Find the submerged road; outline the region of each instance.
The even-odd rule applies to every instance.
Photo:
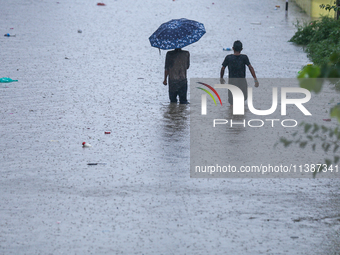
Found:
[[[2,33],[16,34],[16,38],[0,36],[0,76],[19,80],[14,83],[0,84],[0,254],[339,254],[340,204],[340,179],[200,179],[190,178],[190,105],[169,105],[166,87],[162,84],[165,54],[150,46],[148,38],[162,22],[183,17],[203,22],[207,32],[200,41],[186,48],[191,53],[191,66],[188,72],[188,77],[217,78],[226,52],[222,50],[238,39],[243,42],[244,49],[259,78],[295,78],[300,68],[310,62],[303,49],[287,42],[295,31],[294,21],[308,19],[294,3],[290,3],[289,15],[285,18],[284,1],[259,0],[249,1],[215,0],[136,1],[132,0],[107,1],[105,6],[97,6],[97,1],[69,0],[48,1],[44,0],[0,0],[0,26]],[[267,133],[268,148],[273,146],[280,137]],[[236,144],[241,156],[247,149],[245,145]],[[82,142],[90,143],[93,147],[83,148]],[[94,166],[87,163],[102,163]],[[275,5],[282,6],[275,11]]]

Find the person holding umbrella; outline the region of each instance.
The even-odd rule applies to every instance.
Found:
[[[164,79],[163,84],[166,85],[169,83],[169,97],[171,103],[177,103],[177,96],[179,96],[179,100],[181,104],[188,104],[187,97],[187,91],[188,87],[187,80],[187,70],[190,65],[190,55],[188,51],[181,50],[182,48],[193,43],[198,41],[206,32],[203,24],[196,21],[182,18],[183,19],[174,19],[161,25],[149,38],[151,46],[164,50],[175,49],[166,53]]]
[[[166,55],[165,65],[164,78],[163,84],[167,86],[167,79],[169,76],[169,98],[171,103],[177,103],[177,94],[179,98],[180,104],[188,104],[187,97],[187,88],[188,90],[187,81],[187,70],[190,65],[190,55],[188,51],[183,51],[180,47],[172,51],[168,51]]]

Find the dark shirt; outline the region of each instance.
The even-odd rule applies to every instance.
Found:
[[[247,56],[247,55],[242,54],[238,55],[231,54],[226,56],[224,61],[222,64],[223,67],[228,67],[229,78],[245,78],[246,76],[246,65],[249,66],[250,64],[249,60]]]
[[[166,55],[165,65],[165,69],[168,71],[169,77],[169,81],[178,81],[185,80],[187,77],[187,69],[189,68],[190,62],[190,55],[188,51],[178,50],[174,50],[172,51],[168,51]]]

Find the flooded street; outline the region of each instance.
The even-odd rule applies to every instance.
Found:
[[[287,18],[284,9],[285,1],[258,0],[245,2],[228,0],[180,0],[170,1],[108,0],[105,7],[92,0],[17,0],[9,1],[1,0],[0,25],[2,33],[16,34],[16,38],[0,36],[0,77],[9,77],[19,82],[0,84],[0,254],[333,254],[340,254],[340,179],[253,179],[249,178],[221,179],[190,178],[190,105],[169,104],[168,87],[162,84],[166,52],[151,47],[148,38],[162,23],[172,19],[184,17],[202,22],[207,32],[198,42],[185,48],[190,52],[192,62],[187,77],[218,78],[222,62],[228,53],[222,48],[231,47],[235,40],[241,40],[247,55],[259,78],[294,78],[303,65],[310,63],[303,49],[287,42],[296,30],[293,24],[297,19],[308,20],[307,16],[291,1]],[[280,139],[273,131],[265,137],[268,148]],[[238,145],[241,155],[247,150],[247,146]],[[90,143],[93,147],[83,148],[82,142]],[[337,126],[335,119],[328,126]],[[102,163],[93,166],[87,163]],[[276,4],[282,7],[274,10]]]

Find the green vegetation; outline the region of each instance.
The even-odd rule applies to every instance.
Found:
[[[306,66],[300,71],[298,76],[300,87],[305,88],[316,93],[320,93],[323,85],[327,81],[334,85],[336,89],[340,90],[340,86],[339,82],[331,78],[340,78],[340,21],[338,20],[322,16],[320,20],[302,24],[297,23],[297,32],[289,41],[304,46],[308,56],[314,63],[312,66]],[[286,148],[294,143],[302,149],[310,145],[314,151],[320,150],[326,153],[327,157],[319,164],[324,164],[328,167],[332,167],[340,162],[339,152],[340,150],[340,127],[332,128],[317,124],[303,123],[301,125],[303,132],[296,132],[291,139],[282,137],[280,141]],[[340,105],[335,105],[330,112],[330,117],[335,117],[340,123]],[[339,11],[339,4],[333,3],[337,5],[319,6],[324,9]],[[322,172],[322,168],[318,168],[313,174],[314,178],[317,172]]]
[[[340,144],[340,127],[331,128],[323,125],[306,123],[301,123],[301,127],[303,128],[303,132],[295,132],[290,140],[283,137],[279,141],[286,147],[296,143],[303,150],[306,146],[310,146],[315,151],[321,150],[327,154],[327,158],[324,159],[324,162],[318,162],[323,165],[327,165],[327,168],[332,167],[339,163],[340,157],[339,158]],[[329,82],[337,87],[339,87],[338,79],[331,79],[334,78],[340,78],[340,51],[331,54],[326,63],[320,66],[316,65],[304,67],[298,76],[300,87],[307,89],[316,93],[320,93],[325,82]],[[336,104],[330,111],[330,117],[335,117],[340,123],[340,105]],[[322,172],[322,168],[318,168],[313,174],[314,178],[318,172]]]
[[[334,10],[336,12],[340,10],[340,2],[339,0],[335,0],[333,5],[329,4],[321,4],[320,7],[322,9],[328,10],[329,11]]]
[[[330,57],[333,53],[340,52],[340,20],[336,20],[332,18],[326,17],[322,17],[321,19],[307,23],[300,24],[299,21],[296,25],[297,31],[295,34],[290,40],[290,42],[293,42],[299,45],[305,46],[305,50],[308,54],[308,57],[312,60],[314,64],[322,66],[323,65],[327,65]]]

